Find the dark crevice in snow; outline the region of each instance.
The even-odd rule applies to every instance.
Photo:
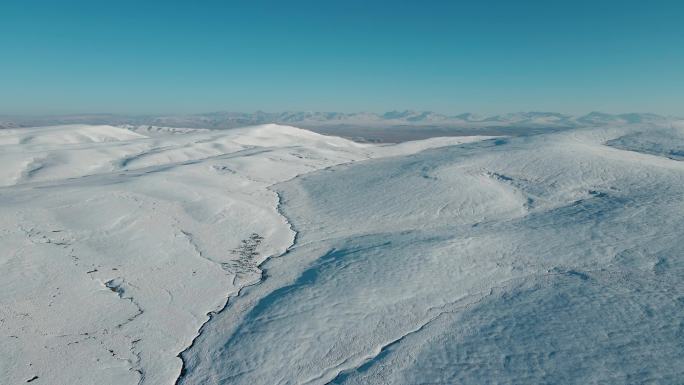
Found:
[[[137,385],[143,384],[145,377],[145,373],[140,364],[142,359],[140,351],[136,349],[136,345],[142,340],[138,338],[131,341],[131,345],[130,350],[131,354],[135,357],[135,361],[131,362],[131,366],[130,370],[135,372],[138,374],[139,378]]]
[[[196,335],[188,346],[177,355],[181,362],[181,370],[173,385],[178,385],[182,384],[187,374],[187,365],[186,354],[194,347],[196,342],[212,319],[229,308],[232,299],[241,296],[245,289],[259,284],[265,281],[268,277],[267,270],[263,267],[267,262],[273,258],[284,256],[289,253],[298,242],[299,234],[291,223],[282,211],[282,198],[280,193],[269,187],[268,189],[276,194],[277,199],[276,210],[285,220],[289,228],[294,234],[292,242],[284,252],[278,255],[268,256],[255,267],[259,273],[258,279],[239,288],[237,292],[227,297],[223,305],[220,309],[213,311],[207,313],[207,319],[200,327]],[[253,234],[246,242],[247,246],[244,250],[253,251],[260,244],[263,238],[257,234]],[[252,244],[257,244],[251,248]]]
[[[122,299],[130,301],[137,309],[137,311],[134,315],[130,317],[124,322],[117,325],[117,328],[121,328],[127,324],[133,321],[138,317],[144,313],[144,310],[135,299],[131,296],[125,296],[124,281],[120,278],[116,278],[108,281],[104,284],[107,288],[116,293]]]
[[[186,239],[191,247],[192,247],[198,257],[206,260],[212,263],[220,266],[220,263],[210,258],[206,257],[200,248],[197,244],[192,233],[189,232],[181,229],[180,232]]]
[[[118,295],[120,299],[129,300],[137,308],[137,312],[125,321],[117,325],[117,328],[122,328],[129,323],[133,321],[144,313],[144,309],[139,304],[132,296],[126,296],[126,291],[124,287],[125,281],[119,277],[105,282],[104,285],[110,290]],[[140,366],[141,358],[140,352],[136,350],[136,345],[141,339],[134,339],[131,343],[130,352],[135,358],[135,362],[129,359],[125,359],[131,366],[129,370],[137,373],[139,377],[138,383],[136,384],[140,385],[144,382],[145,374]],[[112,356],[118,358],[112,349],[108,349]]]

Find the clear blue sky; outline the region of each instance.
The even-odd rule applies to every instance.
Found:
[[[334,1],[251,1],[0,0],[0,114],[41,114],[90,112],[153,113],[268,110],[377,111],[396,109],[432,110],[445,113],[543,110],[576,113],[600,110],[611,112],[640,111],[682,115],[684,108],[684,1],[551,0],[391,1],[354,0]]]

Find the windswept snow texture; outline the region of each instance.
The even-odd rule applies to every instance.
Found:
[[[661,156],[680,161],[684,160],[684,129],[661,129],[654,133],[653,130],[631,133],[606,142],[607,144],[616,148],[628,150]]]
[[[0,131],[0,344],[0,384],[173,384],[181,373],[182,361],[178,357],[192,342],[211,313],[218,311],[242,288],[261,281],[260,265],[267,257],[281,255],[294,241],[294,231],[277,209],[279,198],[271,186],[302,174],[339,164],[386,156],[414,153],[423,149],[480,140],[487,138],[454,138],[390,146],[365,145],[292,127],[265,125],[225,131],[136,127],[72,125],[38,128],[4,129]]]
[[[186,355],[187,370],[179,384],[604,384],[679,384],[684,376],[684,162],[680,162],[682,129],[674,126],[657,131],[629,125],[615,128],[578,129],[540,135],[492,139],[429,150],[416,154],[343,165],[305,175],[277,185],[282,211],[299,235],[285,255],[266,261],[263,281],[247,288],[208,323]]]

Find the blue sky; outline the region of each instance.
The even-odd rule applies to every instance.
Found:
[[[96,112],[131,113],[185,113],[221,110],[240,111],[266,110],[381,111],[396,109],[432,110],[445,113],[472,112],[484,113],[541,110],[577,113],[599,110],[610,112],[640,111],[684,115],[684,1],[612,1],[542,1],[485,0],[473,1],[323,1],[140,1],[1,0],[0,5],[0,114],[42,114]]]

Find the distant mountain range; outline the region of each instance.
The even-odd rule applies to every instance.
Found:
[[[357,113],[325,112],[282,112],[272,113],[260,111],[251,113],[229,112],[215,112],[199,114],[177,115],[136,115],[96,114],[25,117],[0,116],[0,128],[82,123],[93,124],[124,124],[195,128],[231,128],[268,123],[277,123],[309,128],[320,128],[340,126],[369,127],[424,126],[446,128],[492,128],[497,127],[542,128],[566,128],[597,125],[642,124],[661,124],[678,119],[647,113],[610,114],[595,112],[580,116],[549,112],[523,112],[484,116],[468,113],[456,115],[447,115],[426,111],[405,110],[380,113],[361,112]]]

